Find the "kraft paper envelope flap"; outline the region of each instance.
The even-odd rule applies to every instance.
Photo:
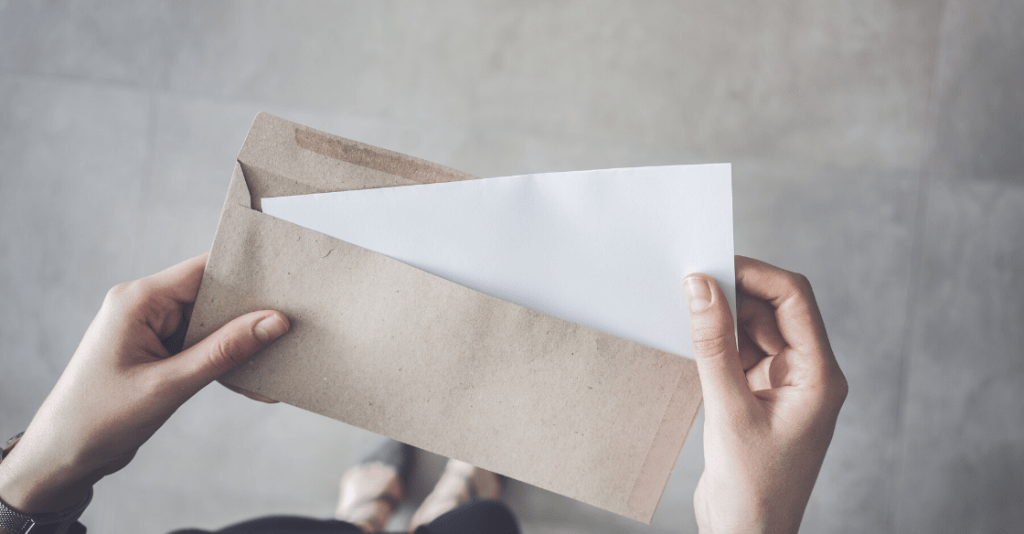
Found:
[[[453,181],[474,178],[449,168],[327,134],[262,113],[257,116],[239,154],[186,338],[188,347],[240,314],[267,308],[283,311],[294,325],[289,333],[223,378],[228,383],[440,454],[458,459],[640,521],[649,523],[701,403],[701,395],[695,362],[487,296],[376,253],[261,213],[262,197]]]

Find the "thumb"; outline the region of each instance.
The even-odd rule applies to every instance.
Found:
[[[281,336],[289,330],[290,324],[287,318],[279,312],[266,310],[246,314],[231,321],[195,345],[169,359],[177,368],[173,374],[186,383],[194,391],[201,389],[220,376],[246,360],[262,348]]]
[[[752,396],[739,358],[732,315],[724,294],[718,285],[710,276],[694,273],[683,280],[689,306],[692,341],[701,384],[707,408],[713,409],[717,406],[733,404]]]

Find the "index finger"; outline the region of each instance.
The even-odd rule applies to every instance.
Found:
[[[779,330],[787,344],[801,352],[810,352],[816,354],[832,354],[824,324],[809,281],[802,275],[782,269],[758,260],[741,256],[735,256],[737,288],[751,295],[766,301],[775,309],[775,315]]]
[[[196,299],[208,256],[208,252],[189,259],[150,276],[145,279],[157,291],[181,304],[192,304]]]

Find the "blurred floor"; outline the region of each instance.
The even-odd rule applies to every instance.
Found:
[[[211,243],[235,155],[256,112],[263,110],[339,135],[410,154],[482,176],[607,167],[733,161],[737,251],[807,274],[814,284],[838,358],[850,381],[850,394],[803,524],[806,532],[1020,532],[1024,520],[1024,205],[1024,4],[1018,0],[866,0],[707,3],[697,1],[628,3],[580,1],[556,2],[137,3],[0,1],[0,369],[0,435],[22,430],[62,369],[109,287],[205,251]],[[339,474],[375,436],[287,406],[263,406],[211,386],[180,410],[125,471],[101,482],[84,520],[93,532],[163,532],[185,526],[215,527],[263,513],[331,513]],[[701,418],[689,439],[650,527],[526,486],[512,483],[507,497],[529,532],[694,532],[692,493],[702,468]],[[413,494],[425,495],[442,462],[426,454]]]

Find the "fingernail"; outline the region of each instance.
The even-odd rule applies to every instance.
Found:
[[[254,332],[257,338],[263,343],[268,343],[284,334],[288,330],[289,326],[278,314],[273,314],[259,321],[254,328]]]
[[[690,313],[696,313],[705,310],[711,303],[712,295],[710,286],[706,280],[701,277],[696,276],[692,276],[684,279],[684,288],[688,299]]]

